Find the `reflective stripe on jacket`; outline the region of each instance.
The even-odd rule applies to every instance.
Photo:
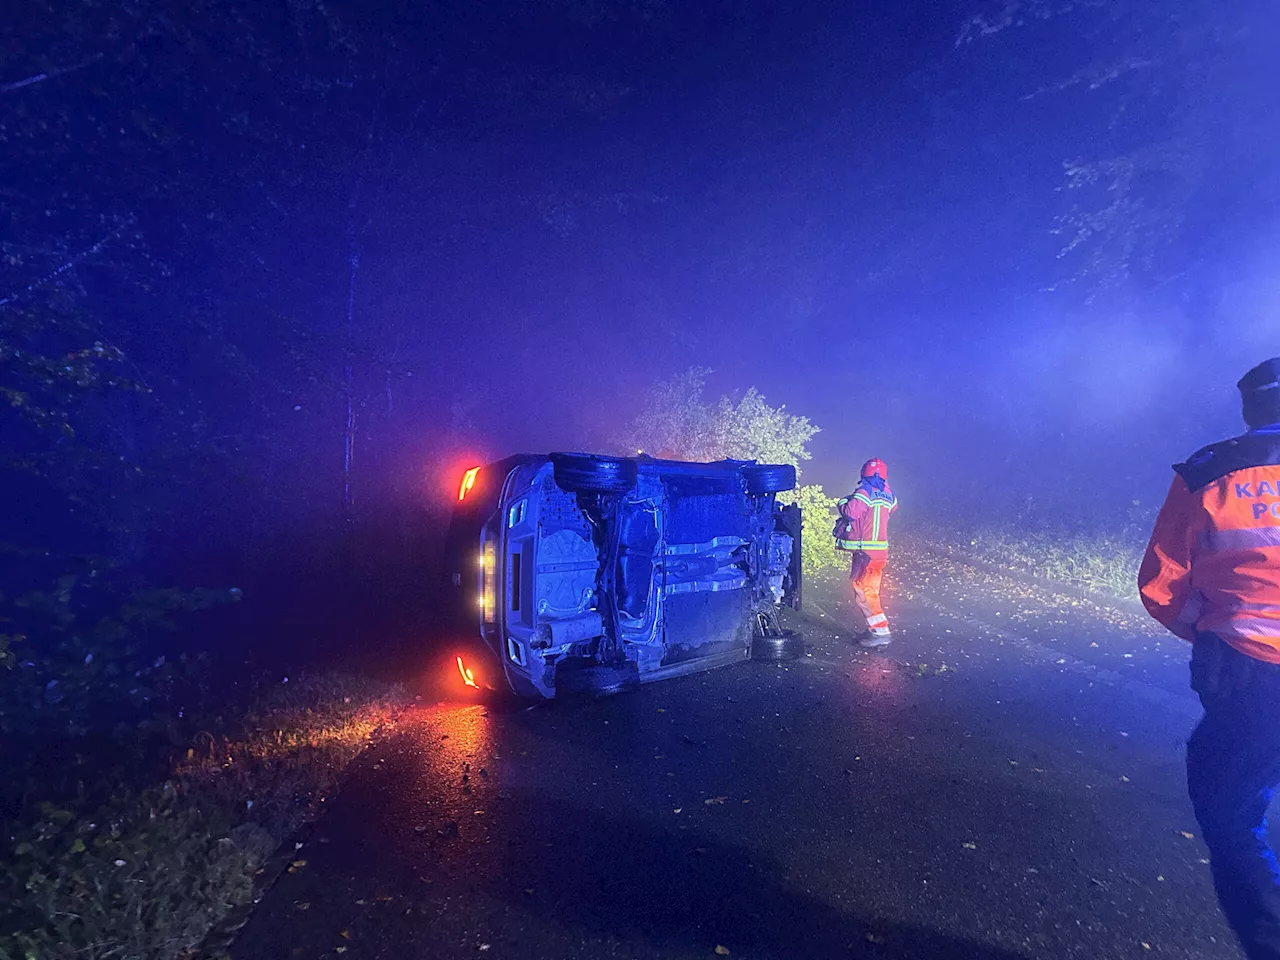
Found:
[[[839,549],[851,551],[882,552],[888,549],[888,518],[898,505],[897,498],[883,481],[864,481],[851,495],[838,501],[838,508],[844,520],[842,535],[836,536],[836,544]]]
[[[1244,653],[1267,662],[1280,663],[1280,424],[1202,450],[1180,466],[1157,520],[1139,575],[1140,594],[1148,612],[1175,634],[1191,641],[1199,633],[1214,633]]]

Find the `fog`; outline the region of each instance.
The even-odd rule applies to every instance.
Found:
[[[22,0],[0,17],[0,787],[0,957],[157,957],[233,955],[470,956],[915,956],[1128,955],[1226,956],[1199,839],[1257,852],[1247,803],[1185,804],[1181,756],[1263,758],[1267,729],[1260,643],[1198,644],[1197,691],[1222,714],[1200,749],[1184,749],[1187,645],[1142,614],[1136,571],[1175,465],[1206,444],[1243,433],[1237,378],[1280,351],[1280,6],[1273,0],[127,0]],[[1169,559],[1149,590],[1177,626],[1266,631],[1265,531],[1223,526],[1219,601]],[[800,491],[786,468],[658,466],[565,457],[482,470],[513,453],[632,454],[797,460]],[[836,506],[871,457],[886,461],[891,492],[869,479],[863,522],[834,529]],[[1276,511],[1269,480],[1236,484],[1237,510]],[[640,434],[658,421],[688,445]],[[653,398],[701,382],[655,413]]]
[[[222,556],[221,577],[248,576],[252,544],[303,544],[358,529],[373,554],[428,516],[442,516],[460,467],[516,451],[607,448],[655,381],[696,365],[711,368],[711,394],[757,389],[820,426],[803,479],[843,492],[863,458],[883,456],[915,515],[980,524],[1033,496],[1045,521],[1083,511],[1105,527],[1108,509],[1159,502],[1172,464],[1200,445],[1239,431],[1235,378],[1280,347],[1277,210],[1280,137],[1269,111],[1276,15],[1265,3],[1185,4],[1175,22],[1162,4],[947,3],[874,5],[556,1],[539,4],[321,5],[104,11],[74,2],[38,4],[5,26],[0,102],[4,140],[6,389],[27,391],[20,351],[72,352],[103,342],[121,353],[111,376],[146,388],[92,402],[70,387],[62,398],[86,448],[137,468],[137,475],[41,499],[20,468],[9,481],[28,514],[65,511],[68,496],[91,496],[112,528],[144,531],[130,542],[90,535],[95,547],[155,557]],[[69,475],[56,445],[12,410],[14,445]]]

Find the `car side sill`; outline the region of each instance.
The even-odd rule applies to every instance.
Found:
[[[691,674],[741,662],[750,658],[750,651],[746,649],[729,651],[708,657],[695,659],[660,667],[655,670],[641,675],[640,682],[647,683]]]

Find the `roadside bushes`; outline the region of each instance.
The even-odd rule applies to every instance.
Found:
[[[113,957],[145,957],[149,960],[179,960],[198,948],[210,930],[252,899],[254,874],[283,839],[314,814],[335,789],[346,766],[380,730],[392,722],[408,697],[402,690],[348,676],[331,674],[282,682],[246,711],[235,725],[201,733],[185,751],[177,751],[165,780],[142,789],[121,784],[110,797],[94,802],[82,799],[30,804],[6,824],[6,847],[0,849],[0,960],[106,960]]]
[[[240,591],[151,589],[128,583],[104,562],[85,558],[63,563],[70,571],[46,578],[6,576],[6,584],[20,586],[16,595],[0,596],[0,734],[5,748],[5,776],[0,786],[0,819],[17,814],[33,795],[49,801],[107,795],[115,784],[161,775],[168,752],[186,743],[195,723],[204,722],[201,711],[211,700],[211,668],[206,657],[184,649],[170,634],[188,624],[186,616],[238,601]]]
[[[735,396],[725,395],[713,402],[705,394],[706,380],[711,370],[694,366],[680,374],[653,384],[636,415],[614,443],[621,456],[647,451],[661,457],[699,461],[727,458],[793,465],[800,474],[800,462],[812,459],[807,445],[821,429],[806,417],[790,413],[784,405],[773,407],[754,386]],[[820,485],[805,485],[778,495],[779,503],[799,503],[803,516],[802,569],[807,577],[841,566],[830,534],[835,520],[835,499],[828,496]]]
[[[800,505],[803,521],[802,544],[802,569],[806,577],[818,575],[825,571],[837,569],[842,563],[835,549],[831,533],[836,517],[836,499],[827,495],[821,485],[811,484],[777,495],[780,503],[794,503]]]

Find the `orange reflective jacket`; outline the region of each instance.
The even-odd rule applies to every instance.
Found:
[[[1159,515],[1138,576],[1142,600],[1149,613],[1175,634],[1189,640],[1199,633],[1213,633],[1248,655],[1267,662],[1280,663],[1280,425],[1273,425],[1207,448],[1175,467],[1177,474]]]
[[[890,514],[897,509],[898,500],[883,479],[877,477],[864,479],[853,494],[838,501],[837,506],[843,521],[838,527],[836,538],[837,548],[844,551],[888,552],[888,523]]]

